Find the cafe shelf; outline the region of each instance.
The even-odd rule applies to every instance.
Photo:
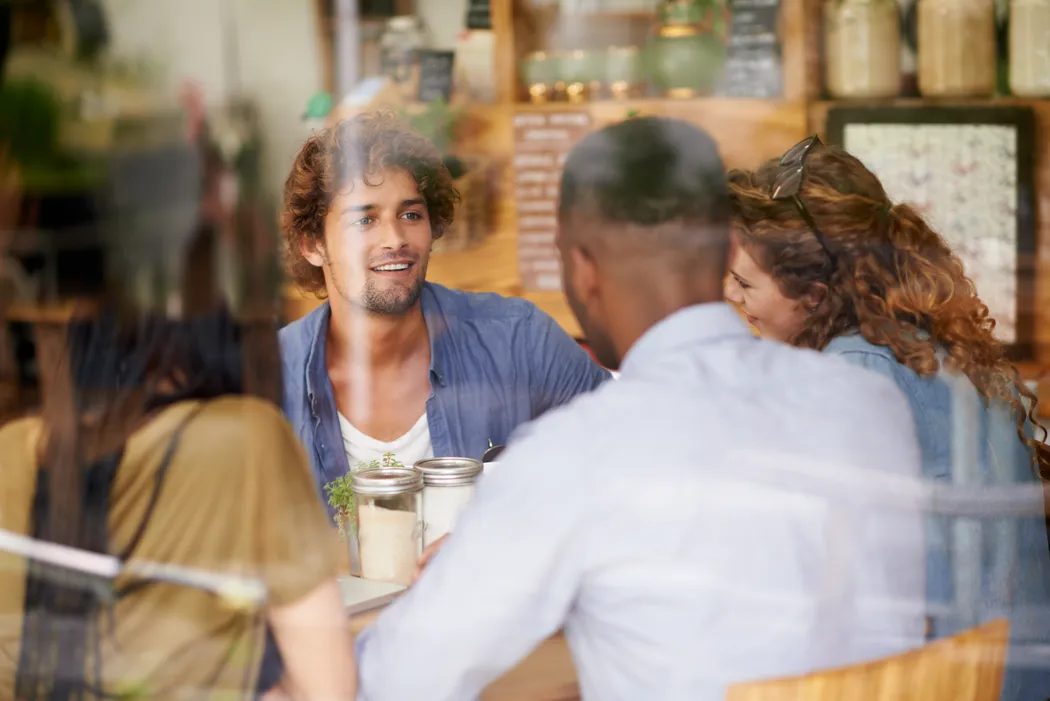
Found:
[[[1002,95],[960,99],[908,96],[910,88],[904,79],[900,97],[863,100],[829,99],[825,86],[825,10],[818,0],[782,0],[778,3],[736,3],[732,12],[716,1],[639,2],[627,0],[591,2],[524,0],[492,0],[488,4],[492,33],[493,99],[483,102],[453,91],[451,103],[465,115],[451,142],[457,157],[483,156],[490,161],[492,178],[489,224],[485,233],[465,249],[434,253],[427,278],[435,282],[472,291],[488,291],[529,298],[575,336],[581,333],[558,287],[550,219],[524,221],[529,212],[553,212],[552,190],[531,199],[522,196],[539,192],[515,185],[523,174],[514,157],[531,149],[522,142],[526,125],[537,117],[586,121],[564,144],[544,144],[547,155],[562,156],[583,133],[637,115],[661,115],[683,119],[703,127],[718,141],[726,167],[750,167],[778,154],[811,133],[826,135],[827,114],[836,107],[1024,106],[1034,113],[1034,248],[1030,268],[1031,301],[1024,304],[1034,316],[1021,367],[1026,379],[1041,380],[1050,366],[1050,151],[1046,148],[1050,126],[1050,100],[1020,99]],[[708,91],[662,91],[652,86],[615,96],[608,85],[569,97],[565,87],[552,87],[540,100],[530,91],[529,78],[536,75],[529,61],[539,53],[569,59],[581,51],[606,57],[606,69],[622,70],[609,62],[609,47],[635,46],[642,52],[668,21],[667,7],[686,20],[700,18],[699,27],[714,31],[716,22],[731,40],[746,30],[764,41],[773,35],[779,60],[771,64],[728,48],[723,60],[732,70],[732,77]],[[288,316],[297,318],[318,303],[288,290]],[[332,52],[322,48],[329,75],[334,75]],[[779,81],[769,80],[770,67],[779,73]],[[763,15],[761,7],[772,8],[773,18]],[[347,114],[336,109],[332,121]],[[746,10],[755,10],[757,16],[742,16]],[[699,7],[700,15],[687,15]]]

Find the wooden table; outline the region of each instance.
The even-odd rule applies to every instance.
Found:
[[[482,701],[576,701],[580,700],[576,674],[568,646],[563,636],[559,633],[545,641],[516,667],[491,684],[482,694]],[[351,628],[355,636],[378,616],[379,610],[351,617]]]

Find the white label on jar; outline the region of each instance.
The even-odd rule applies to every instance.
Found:
[[[451,532],[462,509],[471,499],[475,490],[474,485],[440,487],[436,486],[428,486],[424,489],[423,498],[423,517],[424,523],[423,546],[426,547],[446,534]]]
[[[366,579],[391,582],[408,586],[411,582],[420,556],[419,520],[415,512],[386,509],[372,504],[358,505],[358,535],[362,577]]]

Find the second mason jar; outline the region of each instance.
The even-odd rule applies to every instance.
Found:
[[[900,67],[900,15],[896,0],[826,0],[824,6],[825,87],[830,96],[836,98],[884,98],[899,95],[901,82]]]
[[[357,537],[362,578],[390,582],[407,586],[411,583],[421,554],[423,474],[410,468],[372,468],[351,474],[351,488],[356,500]]]
[[[994,93],[996,81],[996,45],[994,0],[917,0],[918,28],[918,81],[920,92],[926,97],[988,97]]]
[[[468,458],[443,457],[426,459],[416,463],[415,467],[422,475],[424,483],[423,502],[423,547],[428,546],[452,530],[461,511],[474,495],[476,481],[483,468],[482,462]]]
[[[1021,97],[1050,97],[1050,0],[1012,0],[1010,7],[1009,34],[1009,82],[1012,94]]]

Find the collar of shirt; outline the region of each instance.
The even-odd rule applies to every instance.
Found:
[[[753,338],[750,328],[728,303],[708,303],[682,308],[657,323],[644,333],[628,351],[620,367],[620,375],[627,378],[667,351],[683,347],[707,344],[730,338]]]
[[[444,348],[445,329],[445,321],[429,283],[424,283],[420,297],[420,304],[428,332],[431,353],[430,370],[431,381],[442,387],[445,385],[445,375],[442,371],[443,361],[448,351]],[[308,396],[312,402],[319,388],[324,386],[328,379],[326,356],[326,344],[331,316],[331,305],[326,301],[323,306],[323,311],[319,320],[320,325],[312,339],[306,360],[306,388]]]

